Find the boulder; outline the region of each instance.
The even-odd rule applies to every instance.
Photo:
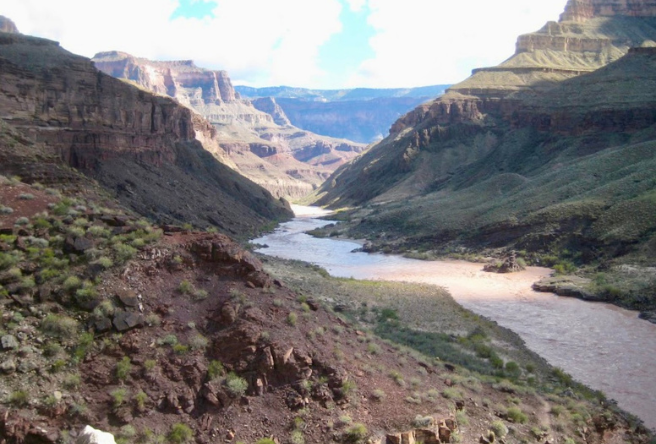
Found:
[[[144,326],[144,319],[142,315],[137,313],[119,310],[117,310],[114,315],[113,324],[116,329],[120,332],[123,332],[133,328],[140,327]]]
[[[18,340],[12,335],[5,335],[0,338],[0,343],[2,347],[2,350],[10,350],[18,348],[19,346]]]
[[[68,254],[70,253],[79,255],[92,248],[94,245],[92,241],[88,239],[81,237],[76,237],[68,236],[64,243],[63,251]]]
[[[111,433],[100,431],[88,425],[82,430],[76,441],[76,444],[116,444],[114,437]]]
[[[137,294],[133,291],[128,289],[120,289],[122,290],[117,290],[116,295],[123,305],[127,307],[136,307],[139,303]]]

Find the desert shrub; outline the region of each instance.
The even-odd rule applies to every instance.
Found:
[[[305,442],[304,436],[302,431],[300,430],[293,430],[290,439],[292,444],[304,444]]]
[[[211,360],[208,366],[208,378],[209,380],[213,380],[223,375],[224,373],[224,368],[221,362],[216,360]]]
[[[27,290],[32,289],[36,286],[36,282],[32,276],[26,276],[21,280],[20,285],[20,286],[22,290]]]
[[[248,387],[248,384],[246,380],[242,378],[231,372],[226,377],[226,386],[230,394],[234,397],[236,397],[244,395]]]
[[[500,420],[496,420],[492,422],[490,426],[490,430],[494,433],[496,437],[501,438],[502,438],[508,433],[508,429],[504,423]]]
[[[20,217],[16,219],[15,224],[15,225],[20,226],[24,226],[29,224],[29,219],[26,217]]]
[[[514,378],[518,378],[521,374],[521,370],[519,366],[516,362],[512,361],[510,361],[505,364],[505,368],[506,372]]]
[[[110,392],[110,394],[112,398],[112,403],[115,408],[117,408],[121,406],[126,400],[128,396],[128,392],[126,388],[119,388]]]
[[[161,323],[161,319],[158,314],[152,313],[151,313],[146,316],[145,321],[147,325],[152,326],[159,326]]]
[[[128,424],[121,427],[116,435],[120,438],[128,439],[133,438],[135,437],[137,433],[135,428],[132,425]]]
[[[469,424],[469,420],[467,416],[466,410],[457,410],[455,416],[456,416],[456,420],[459,425],[467,425]]]
[[[528,418],[526,414],[522,412],[522,410],[518,407],[514,406],[509,408],[508,408],[506,413],[507,413],[508,418],[513,422],[522,424],[527,422]]]
[[[257,441],[256,440],[256,444],[276,444],[276,443],[273,439],[269,438],[262,438]]]
[[[193,294],[194,295],[194,299],[198,301],[206,299],[208,296],[208,292],[205,290],[201,289],[197,289]]]
[[[134,247],[120,243],[113,245],[116,261],[120,264],[122,264],[133,258],[136,255],[137,251]]]
[[[144,361],[144,368],[147,372],[153,370],[157,363],[157,361],[152,359],[149,359]]]
[[[444,398],[448,399],[459,400],[463,398],[463,396],[461,392],[457,389],[451,387],[447,387],[441,393]]]
[[[68,276],[64,281],[62,285],[63,288],[67,291],[72,291],[77,289],[81,287],[82,285],[82,281],[76,276]]]
[[[180,423],[177,423],[172,425],[171,429],[167,435],[167,439],[170,443],[175,444],[183,444],[187,442],[192,438],[193,434],[191,428],[184,424]]]
[[[351,426],[347,429],[345,433],[345,437],[347,441],[353,443],[357,443],[362,441],[367,437],[368,431],[365,425],[361,423],[356,423]]]
[[[135,393],[134,399],[136,406],[141,410],[143,410],[147,401],[148,401],[148,395],[142,390],[140,390],[136,395]]]
[[[57,343],[53,342],[46,344],[43,350],[43,354],[48,357],[52,357],[56,356],[62,352],[63,352],[63,349],[61,345]]]
[[[341,387],[341,390],[344,396],[347,396],[354,392],[357,388],[357,386],[355,382],[351,380],[346,380],[348,381],[344,381]]]
[[[182,281],[181,281],[178,287],[178,291],[183,294],[190,294],[195,291],[193,284],[187,280],[186,279]]]
[[[93,263],[98,265],[105,269],[111,268],[114,264],[110,257],[104,256],[102,256],[95,261]]]
[[[178,342],[177,336],[173,334],[169,334],[158,340],[157,343],[160,345],[170,345],[172,346],[177,344]]]
[[[24,406],[28,404],[29,402],[29,397],[27,391],[23,390],[18,390],[13,392],[12,392],[9,397],[9,402],[17,406]]]
[[[63,383],[64,387],[70,390],[75,389],[79,387],[81,383],[81,378],[79,374],[70,374],[64,379]]]
[[[172,346],[172,349],[175,354],[182,355],[186,354],[189,350],[191,348],[187,345],[180,344],[176,344]]]
[[[557,417],[562,415],[565,411],[564,407],[560,405],[553,405],[550,410],[550,413],[555,416]]]
[[[371,354],[375,355],[380,353],[381,351],[381,349],[379,345],[375,343],[371,342],[373,343],[369,343],[367,347],[367,351]]]
[[[14,211],[11,207],[7,207],[2,205],[0,205],[0,215],[8,215],[13,213]]]
[[[35,199],[35,196],[33,194],[29,193],[22,193],[17,197],[21,200],[31,200]]]
[[[125,356],[116,364],[115,371],[116,378],[122,381],[126,380],[129,375],[132,368],[131,362],[129,357]]]
[[[204,349],[207,347],[209,342],[207,338],[206,338],[200,334],[195,334],[190,340],[189,344],[192,350],[199,350]]]
[[[287,323],[291,326],[295,326],[297,323],[297,321],[298,317],[296,313],[292,312],[288,315],[287,319]]]
[[[48,314],[45,319],[41,322],[41,329],[46,335],[63,338],[70,338],[76,335],[78,327],[78,323],[73,319],[64,315]]]
[[[77,289],[75,292],[75,299],[78,304],[85,306],[90,303],[98,299],[98,293],[93,283],[89,281],[85,281],[82,286],[82,288]]]

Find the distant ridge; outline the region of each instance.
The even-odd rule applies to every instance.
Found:
[[[274,100],[292,124],[303,129],[328,136],[347,139],[363,143],[369,143],[385,138],[393,122],[416,106],[443,94],[448,85],[434,85],[415,88],[380,89],[368,88],[343,89],[335,90],[316,90],[284,86],[261,88],[252,88],[244,86],[235,86],[236,91],[242,96],[254,99],[253,104],[261,110],[266,111],[272,107],[269,102],[258,102],[265,99]]]
[[[285,86],[255,88],[241,85],[236,85],[235,89],[242,97],[251,98],[265,97],[284,98],[292,98],[325,101],[371,100],[371,99],[395,97],[433,98],[443,93],[449,85],[435,85],[410,88],[384,88],[380,89],[374,88],[332,89],[310,89]]]

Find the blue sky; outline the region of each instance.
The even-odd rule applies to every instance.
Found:
[[[0,14],[13,19],[21,32],[57,40],[69,51],[89,57],[100,51],[118,50],[142,57],[159,60],[193,59],[202,68],[227,70],[235,84],[258,86],[286,85],[315,88],[373,87],[406,87],[459,82],[467,77],[473,68],[496,65],[513,54],[517,35],[541,28],[548,20],[557,20],[567,0],[448,0],[115,0],[108,2],[81,0],[2,0]]]

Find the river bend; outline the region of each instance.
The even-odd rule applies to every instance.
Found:
[[[656,325],[637,318],[637,313],[606,304],[585,302],[577,299],[536,292],[531,289],[531,284],[551,273],[547,268],[531,267],[522,272],[510,274],[483,273],[481,264],[458,261],[423,261],[382,254],[351,253],[361,245],[355,242],[326,238],[315,238],[303,232],[325,225],[330,222],[313,218],[322,214],[320,209],[308,207],[294,207],[297,218],[282,225],[272,233],[251,242],[258,244],[267,244],[268,248],[259,248],[256,252],[287,259],[296,259],[323,266],[332,276],[428,283],[447,288],[456,301],[468,309],[495,321],[520,335],[528,347],[546,359],[550,364],[562,368],[576,379],[616,400],[621,407],[643,419],[648,427],[656,429]]]

